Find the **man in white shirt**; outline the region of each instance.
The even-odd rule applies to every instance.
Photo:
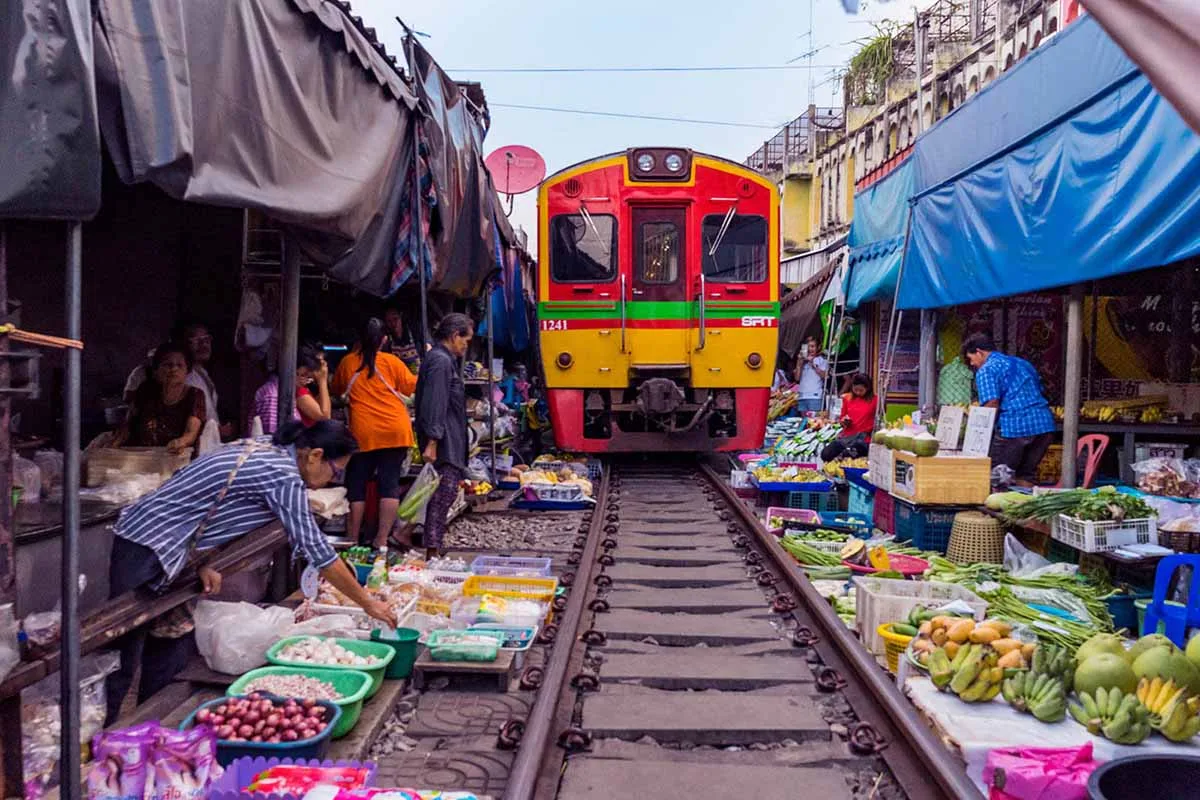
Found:
[[[808,336],[797,357],[796,377],[797,381],[797,410],[801,412],[817,412],[821,410],[825,379],[828,371],[828,361],[821,353],[816,337]]]

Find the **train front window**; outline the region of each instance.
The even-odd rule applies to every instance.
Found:
[[[612,215],[579,214],[555,216],[551,221],[550,229],[551,249],[551,275],[556,282],[607,282],[613,280],[617,270],[617,221]]]
[[[733,215],[722,237],[721,232],[726,220],[726,215],[709,215],[704,218],[702,228],[702,254],[703,274],[707,280],[722,283],[757,283],[765,281],[768,275],[768,226],[765,217],[754,215]]]
[[[640,227],[641,252],[639,280],[648,284],[670,284],[677,280],[679,268],[679,251],[680,247],[678,226],[670,222],[645,222]]]

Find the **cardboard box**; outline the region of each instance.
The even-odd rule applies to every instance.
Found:
[[[891,492],[898,497],[920,504],[970,505],[984,503],[990,492],[991,458],[944,454],[922,458],[908,452],[893,452],[893,463]]]

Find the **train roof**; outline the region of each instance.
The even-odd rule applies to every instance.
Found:
[[[551,181],[564,173],[576,170],[580,167],[618,157],[625,157],[634,150],[651,149],[671,149],[666,147],[660,147],[654,148],[647,146],[629,148],[623,151],[615,151],[576,162],[560,169],[543,179],[543,184]],[[733,161],[724,157],[707,153],[691,150],[687,148],[678,148],[682,150],[688,150],[693,156],[721,162],[737,170],[752,174],[761,178],[766,178],[764,174],[742,163]]]

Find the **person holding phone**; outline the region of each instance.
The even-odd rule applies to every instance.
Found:
[[[797,357],[795,375],[797,382],[797,395],[798,401],[796,407],[798,411],[815,413],[821,410],[825,379],[828,371],[828,362],[822,353],[815,336],[808,336]]]

